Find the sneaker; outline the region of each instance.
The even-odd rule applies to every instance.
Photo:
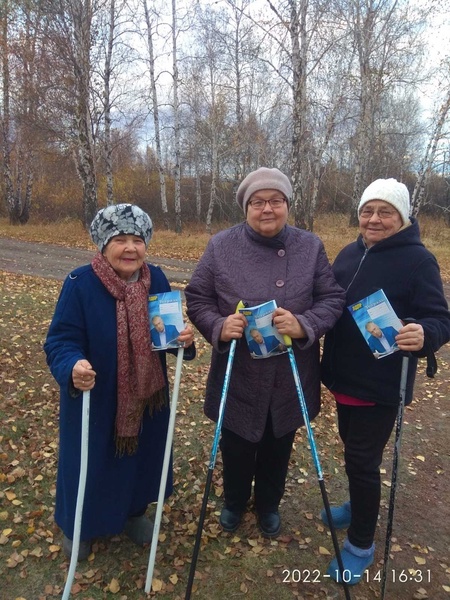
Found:
[[[145,544],[150,544],[152,540],[154,522],[144,515],[136,517],[131,517],[127,520],[124,528],[124,532],[136,545],[141,546]]]
[[[373,563],[375,548],[374,542],[371,547],[367,549],[363,549],[355,546],[345,539],[341,555],[344,569],[343,576],[345,582],[349,585],[354,585],[360,582],[363,578],[364,572]],[[338,583],[342,583],[340,570],[338,564],[336,557],[331,562],[328,568],[327,573],[332,579]]]
[[[220,516],[219,521],[224,531],[229,532],[234,532],[238,527],[241,521],[242,515],[242,511],[234,511],[223,507]]]
[[[84,561],[88,558],[92,551],[91,546],[91,540],[87,541],[80,541],[79,546],[78,561]],[[63,551],[66,557],[70,559],[72,554],[73,541],[64,534],[63,541]]]
[[[330,510],[334,526],[337,529],[346,529],[350,526],[351,518],[351,505],[349,501],[338,507],[331,507]],[[325,525],[329,526],[327,514],[325,509],[322,509],[320,516]]]
[[[259,527],[261,532],[264,537],[276,537],[280,533],[281,527],[281,520],[278,511],[273,512],[261,513],[258,515]]]

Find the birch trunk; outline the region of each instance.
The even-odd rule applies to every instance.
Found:
[[[110,102],[111,86],[111,67],[114,41],[115,19],[115,0],[110,0],[109,24],[108,39],[105,61],[104,86],[104,111],[105,127],[104,154],[105,168],[107,205],[112,205],[114,202],[114,185],[112,163],[111,119],[111,106]]]
[[[181,202],[181,179],[180,156],[180,127],[178,89],[179,76],[178,72],[177,53],[177,32],[176,9],[176,0],[172,0],[172,43],[173,65],[173,100],[174,122],[174,146],[175,152],[174,175],[174,199],[175,221],[175,233],[182,233]]]
[[[152,24],[148,7],[147,0],[143,0],[143,4],[147,30],[147,41],[149,56],[149,66],[150,80],[155,136],[156,158],[157,168],[159,176],[161,205],[165,227],[169,230],[169,225],[168,210],[166,192],[166,182],[164,169],[162,159],[159,113],[156,84],[155,71],[155,62],[153,44],[153,37]]]
[[[298,8],[296,0],[289,1],[291,15],[290,32],[292,52],[293,86],[293,132],[292,145],[291,174],[293,190],[293,210],[296,227],[308,228],[308,211],[305,202],[306,198],[305,185],[307,178],[305,142],[306,96],[307,41],[306,34],[307,2],[302,0]]]
[[[98,210],[97,199],[97,185],[95,167],[94,151],[89,104],[91,66],[90,62],[91,42],[92,8],[90,0],[83,1],[73,1],[74,55],[74,69],[76,92],[74,127],[77,142],[74,150],[77,168],[83,187],[83,207],[84,225],[88,228]]]
[[[442,135],[442,130],[450,110],[450,92],[448,97],[439,110],[438,117],[434,130],[427,146],[425,154],[412,195],[411,209],[411,213],[415,218],[419,214],[420,210],[425,203],[425,187],[432,171],[438,143]]]

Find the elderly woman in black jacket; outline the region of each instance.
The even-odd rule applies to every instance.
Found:
[[[364,192],[358,207],[360,234],[357,240],[343,249],[334,261],[333,270],[338,282],[347,292],[347,305],[355,303],[378,290],[383,290],[399,318],[405,323],[394,339],[400,350],[411,353],[406,390],[406,404],[411,403],[418,358],[430,356],[450,339],[450,317],[436,258],[422,245],[417,220],[409,217],[410,207],[409,193],[405,185],[394,179],[380,179],[371,183]],[[361,334],[349,311],[345,310],[331,332],[326,333],[322,363],[322,381],[332,391],[337,403],[339,432],[344,445],[346,472],[348,477],[350,499],[341,506],[331,509],[335,527],[348,529],[342,556],[351,584],[357,583],[374,559],[374,537],[380,502],[381,490],[379,470],[384,450],[393,428],[398,410],[402,352],[396,352],[378,360]],[[339,571],[335,558],[329,567],[329,576],[339,581]],[[322,519],[327,523],[326,514],[322,513]]]

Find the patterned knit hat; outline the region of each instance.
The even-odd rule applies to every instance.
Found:
[[[135,205],[129,204],[118,204],[108,206],[100,210],[94,218],[90,227],[90,236],[101,252],[110,240],[117,235],[125,234],[129,234],[137,236],[143,239],[147,248],[153,233],[153,227],[151,219],[142,209]]]
[[[407,187],[393,178],[387,179],[378,179],[372,182],[364,191],[358,206],[358,214],[364,204],[371,200],[382,200],[392,205],[400,214],[404,225],[409,224],[410,204],[410,196]]]
[[[246,214],[248,200],[255,192],[266,189],[273,189],[281,192],[284,196],[289,204],[292,196],[292,187],[288,177],[276,168],[269,168],[261,167],[247,175],[241,183],[237,191],[236,201]]]

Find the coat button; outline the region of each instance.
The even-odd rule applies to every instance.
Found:
[[[278,250],[278,256],[280,257],[284,257],[286,253],[287,252],[283,249],[279,249],[281,250]]]
[[[276,286],[279,287],[283,287],[285,284],[286,283],[282,280],[280,279],[276,281]]]

